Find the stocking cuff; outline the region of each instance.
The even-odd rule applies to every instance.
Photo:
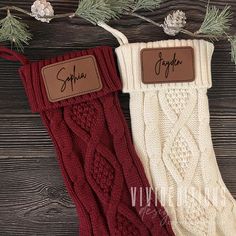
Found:
[[[166,40],[164,41],[160,41],[145,43],[139,43],[125,44],[121,46],[116,49],[116,53],[118,57],[119,66],[121,74],[123,85],[123,92],[147,91],[164,89],[169,88],[210,88],[212,84],[211,77],[211,60],[214,49],[213,44],[204,40]],[[155,48],[178,47],[186,47],[186,46],[194,48],[194,58],[195,80],[192,82],[170,83],[146,84],[142,83],[142,79],[141,77],[142,73],[141,68],[141,50],[145,48]]]
[[[112,48],[108,47],[98,47],[96,48],[87,50],[71,52],[64,55],[49,59],[30,63],[23,66],[19,70],[25,89],[31,108],[32,112],[40,112],[45,110],[54,109],[64,106],[70,105],[94,99],[103,96],[107,94],[121,89],[121,83],[118,77],[113,56]],[[41,72],[41,69],[45,66],[59,62],[79,57],[85,56],[87,55],[93,55],[96,59],[101,80],[103,86],[100,91],[94,92],[55,102],[50,102],[47,95]]]

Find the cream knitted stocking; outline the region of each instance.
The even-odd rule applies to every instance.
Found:
[[[130,94],[130,108],[133,140],[138,154],[141,159],[150,182],[153,188],[157,189],[158,196],[171,218],[173,229],[177,235],[217,236],[222,235],[232,236],[236,235],[236,206],[235,201],[225,186],[218,168],[213,148],[209,123],[209,111],[207,93],[207,89],[211,87],[211,59],[214,48],[211,43],[201,40],[173,40],[143,43],[137,43],[129,44],[125,37],[108,27],[102,26],[119,38],[119,42],[126,42],[116,49],[120,71],[123,82],[123,92]],[[189,46],[194,49],[195,73],[195,81],[183,83],[153,84],[142,84],[141,79],[141,69],[140,50],[145,48],[180,47]]]

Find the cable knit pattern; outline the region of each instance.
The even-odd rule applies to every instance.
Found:
[[[116,235],[118,228],[120,235],[124,235],[122,233],[126,226],[121,224],[118,220],[121,215],[132,227],[136,229],[137,233],[136,235],[147,234],[149,233],[142,225],[136,225],[139,220],[136,214],[127,204],[130,201],[126,201],[123,195],[126,190],[124,188],[124,180],[120,164],[117,160],[115,154],[110,147],[102,143],[102,139],[104,134],[108,135],[105,126],[105,121],[100,101],[96,101],[83,103],[74,105],[71,107],[66,107],[64,111],[65,122],[72,131],[78,138],[80,137],[86,146],[86,151],[84,157],[84,164],[85,174],[92,189],[101,200],[105,212],[110,212],[106,215],[111,235]],[[89,120],[90,125],[86,126],[85,123]],[[116,225],[115,229],[112,225]],[[116,197],[114,200],[114,193]]]
[[[114,182],[114,173],[115,173],[114,169],[103,157],[101,153],[97,152],[96,151],[93,166],[91,170],[91,174],[94,180],[99,186],[102,189],[100,190],[106,194],[107,194],[111,195],[112,187],[112,186]]]
[[[209,122],[209,111],[207,95],[207,89],[211,87],[211,59],[214,48],[212,44],[203,40],[170,40],[157,42],[124,44],[116,49],[119,67],[123,83],[123,92],[130,92],[130,109],[133,138],[136,150],[144,166],[145,171],[151,185],[158,190],[158,196],[170,216],[175,235],[228,236],[236,235],[236,206],[235,201],[224,184],[217,165],[212,143]],[[145,48],[176,47],[191,46],[194,50],[195,72],[195,81],[183,83],[143,84],[141,78],[141,62],[140,51]]]
[[[141,163],[132,144],[128,128],[120,107],[117,92],[122,87],[116,72],[112,49],[108,47],[98,47],[98,48],[70,53],[62,56],[42,61],[27,64],[20,68],[21,77],[33,112],[39,112],[50,134],[55,146],[62,171],[67,188],[75,203],[80,219],[80,236],[98,236],[115,235],[123,236],[132,235],[139,236],[158,235],[163,236],[174,235],[167,216],[159,201],[156,206],[151,201],[149,210],[159,213],[154,217],[149,214],[140,215],[142,207],[140,202],[133,206],[131,200],[131,187],[145,189],[150,187]],[[100,91],[79,96],[53,103],[48,100],[41,73],[42,67],[57,62],[92,54],[96,59],[103,87]],[[147,197],[143,195],[142,204],[147,203]],[[160,223],[165,220],[164,224]]]

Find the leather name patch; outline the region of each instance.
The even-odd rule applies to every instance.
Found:
[[[80,57],[56,63],[43,67],[41,71],[47,93],[48,98],[50,102],[55,102],[77,96],[82,95],[89,93],[98,91],[102,89],[102,84],[98,69],[96,60],[94,56],[90,55],[86,56]]]
[[[158,48],[142,49],[141,52],[142,79],[142,82],[146,84],[164,83],[183,82],[191,82],[195,80],[194,61],[194,51],[192,47],[176,47],[172,48]]]

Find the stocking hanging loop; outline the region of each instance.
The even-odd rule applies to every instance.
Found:
[[[29,63],[28,59],[23,55],[7,48],[5,47],[0,46],[0,58],[3,58],[7,60],[14,61],[18,61],[23,65],[24,65]]]
[[[99,22],[96,24],[112,34],[118,41],[120,45],[128,44],[129,43],[127,37],[121,32],[115,29],[103,22]]]

